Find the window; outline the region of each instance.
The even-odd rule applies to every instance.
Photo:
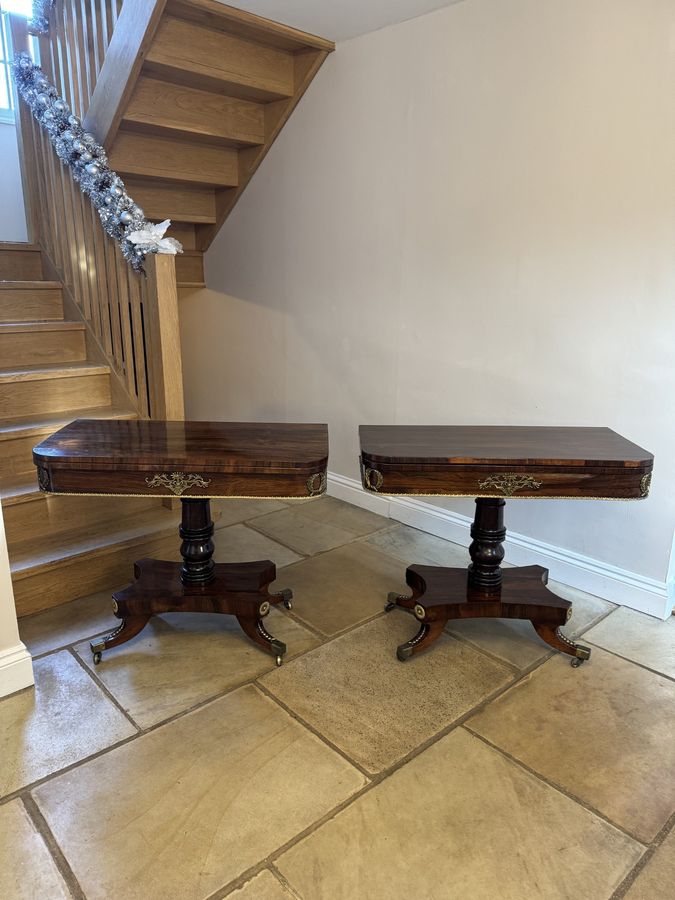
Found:
[[[0,16],[0,122],[14,123],[13,100],[13,92],[11,68],[12,51],[8,17],[8,13],[16,13],[29,17],[32,13],[32,0],[0,0],[0,8],[2,12]],[[37,44],[36,39],[31,36],[30,41],[31,54],[36,58]]]

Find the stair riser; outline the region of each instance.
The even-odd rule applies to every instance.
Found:
[[[0,441],[0,462],[3,474],[9,476],[36,472],[32,460],[32,449],[43,439],[48,436],[50,432],[45,432],[44,435],[18,436],[13,438]]]
[[[25,332],[18,332],[3,334],[0,328],[0,364],[4,367],[39,365],[53,363],[83,361],[86,357],[85,339],[83,331]]]
[[[61,290],[19,290],[0,290],[0,321],[5,323],[39,321],[43,320],[54,321],[63,320],[63,306]]]
[[[25,280],[34,281],[43,279],[43,272],[41,255],[39,251],[11,250],[0,249],[0,280]]]
[[[83,376],[0,383],[0,419],[60,412],[82,407],[97,407],[109,405],[111,401],[109,374],[97,374]]]
[[[13,545],[28,538],[40,539],[80,527],[85,523],[90,527],[96,527],[106,523],[113,524],[121,518],[158,507],[155,499],[137,498],[68,496],[64,497],[42,495],[24,502],[2,505],[8,544],[11,552]]]
[[[102,590],[112,590],[131,582],[133,575],[133,564],[136,560],[147,556],[164,559],[177,560],[179,540],[177,535],[137,543],[130,547],[99,550],[73,560],[65,560],[33,575],[21,573],[23,577],[14,579],[14,594],[17,612],[19,616],[32,614]],[[111,613],[111,627],[118,622]]]

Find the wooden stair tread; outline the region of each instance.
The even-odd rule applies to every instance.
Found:
[[[123,114],[123,126],[127,129],[170,135],[184,140],[187,135],[194,140],[234,147],[259,145],[265,142],[264,108],[261,104],[224,96],[216,93],[168,83],[142,75],[136,85],[130,101]]]
[[[49,364],[41,366],[19,367],[12,369],[0,369],[0,384],[4,383],[90,376],[109,375],[110,369],[105,365],[94,364],[85,361],[62,364]]]
[[[65,321],[57,320],[55,321],[46,321],[7,323],[0,322],[0,333],[50,332],[61,331],[85,331],[85,324],[81,322]]]
[[[41,498],[45,496],[40,490],[35,476],[31,473],[22,473],[18,475],[3,477],[0,483],[0,497],[3,507],[14,505],[32,500]]]
[[[121,131],[117,136],[110,155],[110,166],[122,176],[138,175],[148,178],[224,187],[232,187],[238,185],[238,154],[233,148],[180,140],[165,136],[147,135],[131,131]]]
[[[0,241],[0,252],[5,251],[11,251],[15,252],[24,250],[32,252],[40,252],[40,247],[38,244],[22,242],[10,242]]]
[[[212,28],[220,28],[244,38],[291,51],[313,48],[330,52],[336,47],[332,41],[234,7],[222,4],[219,0],[168,0],[166,9],[168,13],[174,16],[188,19]]]
[[[165,15],[161,20],[145,59],[144,69],[165,79],[209,90],[218,90],[231,96],[267,102],[292,97],[294,88],[293,52],[243,39],[230,33],[210,28],[189,20]]]
[[[124,517],[105,527],[99,525],[95,531],[90,527],[61,532],[42,539],[38,545],[30,538],[18,542],[12,547],[10,568],[14,579],[20,579],[59,565],[66,560],[71,561],[80,557],[113,553],[126,546],[132,546],[140,540],[175,535],[177,540],[177,527],[180,520],[180,510],[173,511],[160,507],[158,509]]]
[[[134,177],[126,179],[125,184],[130,194],[143,210],[147,218],[164,220],[168,218],[174,221],[207,224],[214,224],[216,220],[215,193],[213,188],[168,184]]]
[[[62,286],[61,282],[51,281],[30,281],[0,280],[0,291],[28,291],[51,290],[62,290]]]
[[[37,436],[53,433],[78,418],[137,418],[138,414],[133,410],[110,406],[84,408],[44,415],[36,415],[0,420],[0,440],[13,438],[18,434],[29,436],[33,435]]]

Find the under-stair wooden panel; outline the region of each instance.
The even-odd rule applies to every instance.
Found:
[[[0,282],[0,322],[10,323],[58,320],[63,318],[63,302],[61,285],[55,282],[23,281],[5,280]]]
[[[41,365],[54,362],[66,362],[83,361],[86,357],[84,324],[75,322],[53,322],[45,323],[28,322],[17,324],[0,324],[0,364],[4,367],[28,367],[31,363]]]
[[[209,0],[169,0],[155,28],[146,28],[149,18],[144,16],[143,61],[129,66],[127,74],[131,82],[120,111],[105,110],[105,96],[94,96],[92,122],[113,123],[105,132],[111,138],[110,159],[124,177],[130,192],[149,217],[177,221],[170,233],[181,241],[181,222],[195,226],[185,249],[206,250],[333,46],[331,42]],[[185,272],[193,265],[179,265],[179,286],[190,287],[203,283]],[[208,184],[213,194],[194,193],[195,187]]]

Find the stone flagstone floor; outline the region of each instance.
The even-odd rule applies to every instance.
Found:
[[[92,667],[87,640],[112,625],[108,593],[86,598],[21,621],[21,633],[35,657],[36,687],[0,701],[0,899],[5,900],[132,900],[200,900],[230,897],[234,900],[528,900],[532,898],[671,900],[675,895],[675,619],[664,623],[554,583],[550,587],[575,603],[567,632],[594,647],[591,661],[576,670],[538,639],[529,623],[478,620],[455,623],[431,651],[400,664],[394,647],[417,630],[413,619],[401,611],[382,612],[387,591],[403,591],[406,563],[466,565],[465,549],[330,498],[296,505],[253,501],[218,502],[217,560],[272,558],[280,570],[276,586],[294,589],[293,611],[273,610],[268,628],[290,648],[281,669],[247,640],[230,617],[164,614],[133,641],[105,654],[101,666]],[[176,541],[166,549],[175,559]]]

